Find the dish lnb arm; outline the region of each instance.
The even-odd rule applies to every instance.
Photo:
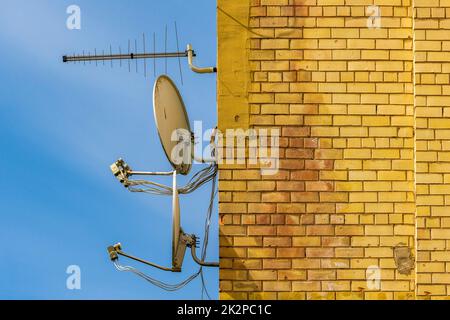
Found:
[[[188,63],[191,70],[197,73],[202,73],[200,74],[209,73],[215,73],[217,72],[217,68],[215,67],[208,67],[202,68],[198,67],[193,64],[194,51],[191,44],[188,44],[187,49],[188,59]]]
[[[219,267],[219,263],[217,262],[205,262],[205,261],[198,258],[196,254],[196,242],[197,244],[196,237],[194,236],[192,236],[194,240],[194,243],[190,244],[192,257],[195,262],[201,266],[208,267]]]
[[[165,271],[177,272],[181,272],[181,269],[171,268],[161,266],[142,259],[135,257],[124,252],[123,253],[121,245],[120,243],[113,246],[108,247],[108,253],[111,260],[111,261],[115,261],[119,259],[119,255],[130,259],[147,265]]]

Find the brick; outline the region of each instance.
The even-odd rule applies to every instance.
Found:
[[[305,167],[306,169],[321,170],[328,170],[333,168],[333,161],[329,160],[306,160],[305,163]]]
[[[236,246],[240,247],[244,247],[261,246],[262,244],[262,239],[257,237],[236,237],[235,236],[233,245]]]
[[[281,280],[306,280],[306,271],[302,270],[281,270],[279,271],[278,272],[278,279]]]
[[[246,182],[240,181],[221,181],[220,180],[219,185],[220,190],[227,191],[242,191],[246,190]]]
[[[263,235],[275,235],[276,233],[276,228],[272,226],[249,226],[248,229],[248,235],[254,236]]]
[[[293,281],[292,284],[292,289],[296,291],[307,291],[305,292],[312,291],[319,291],[321,286],[321,285],[320,281]]]
[[[323,225],[323,226],[318,225],[314,225],[312,226],[307,226],[306,229],[306,234],[309,236],[314,236],[333,235],[334,233],[334,227],[332,226]]]
[[[251,191],[270,191],[275,190],[276,186],[276,183],[272,181],[258,181],[252,182],[254,181],[249,181],[248,184],[248,190]]]
[[[261,203],[249,203],[248,206],[248,212],[251,213],[275,213],[276,211],[276,206],[275,204]]]
[[[262,196],[262,202],[289,202],[290,200],[290,194],[287,192],[273,192],[269,193],[263,193]]]
[[[221,231],[224,235],[234,235],[232,236],[241,235],[245,235],[246,233],[246,228],[242,226],[238,226],[226,225],[227,226],[222,226],[220,227]]]
[[[294,237],[292,241],[293,246],[300,247],[307,247],[320,246],[321,244],[321,238],[318,236],[309,236],[305,237]]]
[[[289,237],[265,237],[263,243],[264,247],[290,247],[292,244],[291,238]]]
[[[336,182],[336,191],[363,191],[363,186],[362,182]]]
[[[336,204],[336,212],[339,213],[359,213],[364,211],[364,204],[360,203],[351,203],[347,204]]]
[[[310,180],[318,180],[318,178],[319,176],[317,171],[293,171],[295,172],[291,172],[291,179],[296,180],[303,180],[301,181]]]
[[[305,257],[305,249],[303,248],[278,248],[276,252],[277,257],[280,258],[298,258]]]
[[[344,159],[367,159],[371,157],[371,150],[367,149],[347,149],[345,150],[344,151]]]
[[[333,280],[336,278],[336,274],[335,271],[331,270],[309,270],[307,276],[308,279],[313,280]]]
[[[410,282],[408,281],[382,281],[381,284],[381,289],[384,291],[409,291],[410,287]]]
[[[364,233],[364,227],[360,226],[337,226],[335,231],[336,233],[336,235],[348,236],[352,236],[363,235]]]
[[[294,214],[305,213],[306,211],[305,206],[304,204],[290,203],[282,204],[284,203],[281,203],[277,204],[277,210],[276,208],[277,213],[284,214]]]
[[[322,244],[323,246],[328,247],[342,247],[349,246],[350,242],[348,237],[323,237]]]
[[[236,203],[223,203],[219,204],[219,209],[221,213],[246,213],[247,211],[247,207],[245,203],[240,204]]]
[[[364,227],[365,229],[365,233],[368,235],[392,235],[394,234],[394,230],[393,226],[389,225],[376,225],[372,226],[368,225]]]
[[[248,248],[248,257],[251,258],[271,258],[275,257],[275,253],[276,253],[275,249],[271,248]]]
[[[256,281],[233,281],[233,290],[240,291],[259,291],[262,289],[261,286],[260,282]]]
[[[377,176],[377,173],[374,171],[350,171],[349,174],[349,180],[360,180],[364,181],[371,180],[376,180]]]

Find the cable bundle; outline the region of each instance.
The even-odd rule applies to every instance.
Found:
[[[147,275],[135,268],[130,266],[124,266],[120,265],[117,261],[114,261],[114,264],[117,270],[123,272],[131,272],[144,279],[150,283],[164,290],[173,292],[181,289],[184,287],[198,276],[201,272],[201,270],[200,270],[196,273],[192,275],[182,282],[178,284],[173,284],[175,285],[165,283],[155,279]]]
[[[151,181],[143,180],[127,180],[128,190],[132,192],[139,192],[157,195],[164,195],[171,196],[173,193],[173,187]],[[216,177],[218,169],[217,164],[213,164],[199,171],[191,178],[187,184],[183,187],[178,188],[179,194],[189,194],[193,192]]]
[[[180,194],[189,194],[208,182],[212,181],[209,206],[207,212],[205,220],[204,240],[201,254],[202,260],[206,259],[209,238],[209,234],[214,204],[214,200],[217,194],[216,186],[218,169],[217,164],[213,164],[208,167],[196,173],[191,179],[186,186],[178,189]],[[202,290],[202,300],[204,293],[210,299],[211,299],[207,290],[202,267],[195,273],[183,281],[177,284],[168,284],[153,278],[133,267],[120,265],[117,260],[113,262],[117,270],[124,272],[131,272],[152,284],[166,291],[176,291],[181,289],[199,276],[201,276]],[[172,195],[173,191],[173,188],[162,184],[142,180],[138,181],[130,181],[130,186],[128,189],[133,192],[142,192],[161,195]],[[146,185],[146,189],[140,189],[133,187],[139,185]]]

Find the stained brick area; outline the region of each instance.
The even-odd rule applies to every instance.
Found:
[[[222,299],[394,299],[441,298],[450,296],[450,214],[447,208],[449,199],[450,145],[449,92],[450,60],[448,52],[450,35],[450,0],[416,0],[415,5],[409,0],[260,0],[239,1],[219,0],[219,127],[280,128],[280,170],[275,176],[261,176],[258,169],[250,165],[222,165],[220,179],[220,214],[221,258],[220,287]],[[394,254],[395,246],[408,246],[417,265],[408,275],[399,273]],[[381,10],[381,28],[369,28],[367,7],[376,4]],[[381,269],[381,285],[376,289],[368,283],[369,266]],[[244,37],[232,40],[229,30]]]

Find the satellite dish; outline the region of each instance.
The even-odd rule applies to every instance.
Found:
[[[180,213],[179,196],[177,187],[176,172],[174,172],[173,177],[173,187],[172,210],[172,233],[173,231],[172,238],[172,263],[173,267],[177,267],[180,265],[180,261],[178,261],[178,250],[180,235],[182,231],[180,225]]]
[[[190,171],[192,166],[191,143],[191,130],[188,117],[184,103],[178,89],[172,80],[167,75],[161,75],[155,82],[153,94],[153,100],[154,114],[156,125],[162,146],[169,161],[175,170],[180,174],[187,175]],[[181,140],[188,145],[184,149],[182,157],[173,157],[173,152],[179,145]],[[175,131],[178,135],[178,141],[172,137]]]

